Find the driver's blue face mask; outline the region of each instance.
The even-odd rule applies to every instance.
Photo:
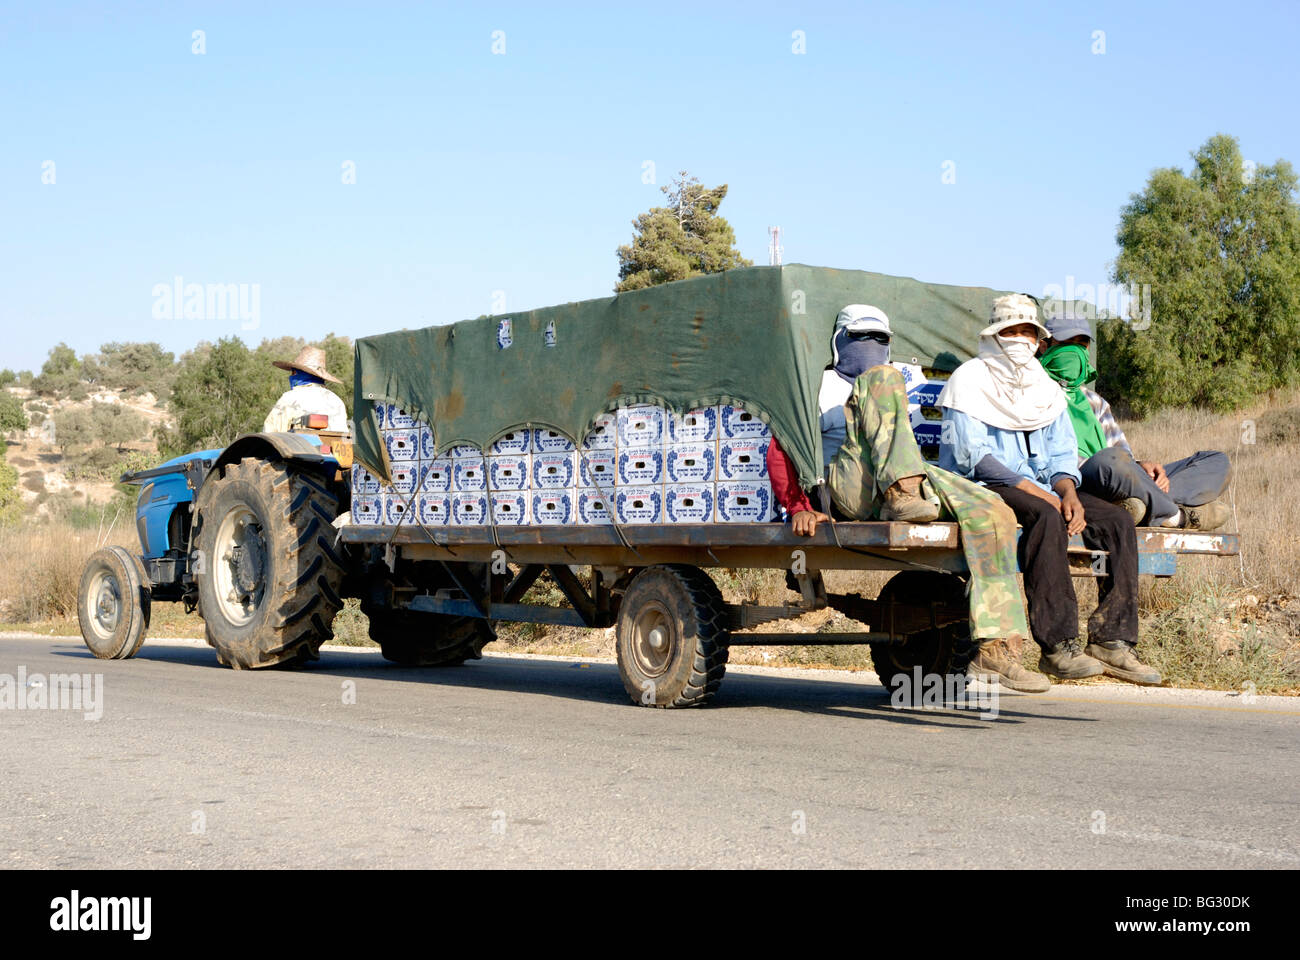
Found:
[[[325,381],[321,378],[299,370],[291,370],[289,379],[291,388],[308,384],[314,384],[323,385]]]
[[[872,367],[889,363],[890,349],[888,335],[878,331],[852,334],[845,328],[841,328],[836,334],[833,340],[833,361],[835,372],[851,384],[864,372]]]

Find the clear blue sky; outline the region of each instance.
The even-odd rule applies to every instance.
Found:
[[[768,224],[785,228],[785,261],[866,269],[935,281],[1040,291],[1046,284],[1107,279],[1119,207],[1156,166],[1187,166],[1189,153],[1217,131],[1237,135],[1247,160],[1300,162],[1298,3],[1022,4],[472,4],[21,4],[3,0],[0,24],[0,367],[36,369],[59,339],[83,354],[110,340],[158,340],[177,353],[204,338],[351,335],[446,322],[490,312],[498,289],[508,311],[610,294],[616,275],[615,246],[630,239],[632,217],[663,199],[641,176],[649,159],[662,185],[680,168],[731,188],[723,207],[745,256],[766,264]],[[261,323],[154,321],[152,288],[180,274],[186,282],[261,284]],[[806,54],[792,54],[792,31],[805,31]],[[207,53],[192,54],[192,31],[202,29]],[[356,184],[341,183],[343,162],[355,162]],[[505,31],[505,55],[491,53],[495,30]],[[54,161],[55,184],[41,183],[44,161]],[[953,161],[956,183],[941,183],[944,161]],[[1095,30],[1105,31],[1105,54],[1093,54]]]

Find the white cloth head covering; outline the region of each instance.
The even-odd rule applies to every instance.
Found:
[[[938,399],[938,406],[955,409],[995,428],[1020,431],[1037,430],[1055,421],[1066,408],[1066,398],[1062,389],[1035,359],[1021,368],[1012,364],[998,342],[995,332],[1020,323],[1033,323],[1046,333],[1037,319],[1036,306],[1030,298],[1018,294],[999,298],[993,302],[989,326],[980,334],[978,355],[960,366],[950,377]]]
[[[832,352],[832,367],[839,368],[841,363],[840,348],[841,341],[840,332],[846,330],[849,334],[872,332],[880,333],[892,340],[892,334],[888,317],[883,310],[875,306],[866,304],[848,304],[839,312],[831,342]],[[878,360],[882,363],[888,362],[889,350],[887,345],[866,352],[879,354]]]

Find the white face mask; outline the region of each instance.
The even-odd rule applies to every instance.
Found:
[[[1037,344],[1017,337],[1008,338],[997,335],[996,340],[1001,351],[1015,368],[1024,368],[1035,360]]]

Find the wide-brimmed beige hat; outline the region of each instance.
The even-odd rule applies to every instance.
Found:
[[[1051,336],[1049,332],[1039,319],[1038,304],[1026,294],[1011,294],[994,299],[990,312],[990,324],[980,331],[979,336],[992,336],[1004,329],[1024,323],[1030,323],[1038,327],[1040,339]]]
[[[333,383],[343,382],[330,374],[326,368],[326,356],[322,348],[308,346],[303,348],[293,361],[273,361],[273,366],[287,370],[299,370]]]

